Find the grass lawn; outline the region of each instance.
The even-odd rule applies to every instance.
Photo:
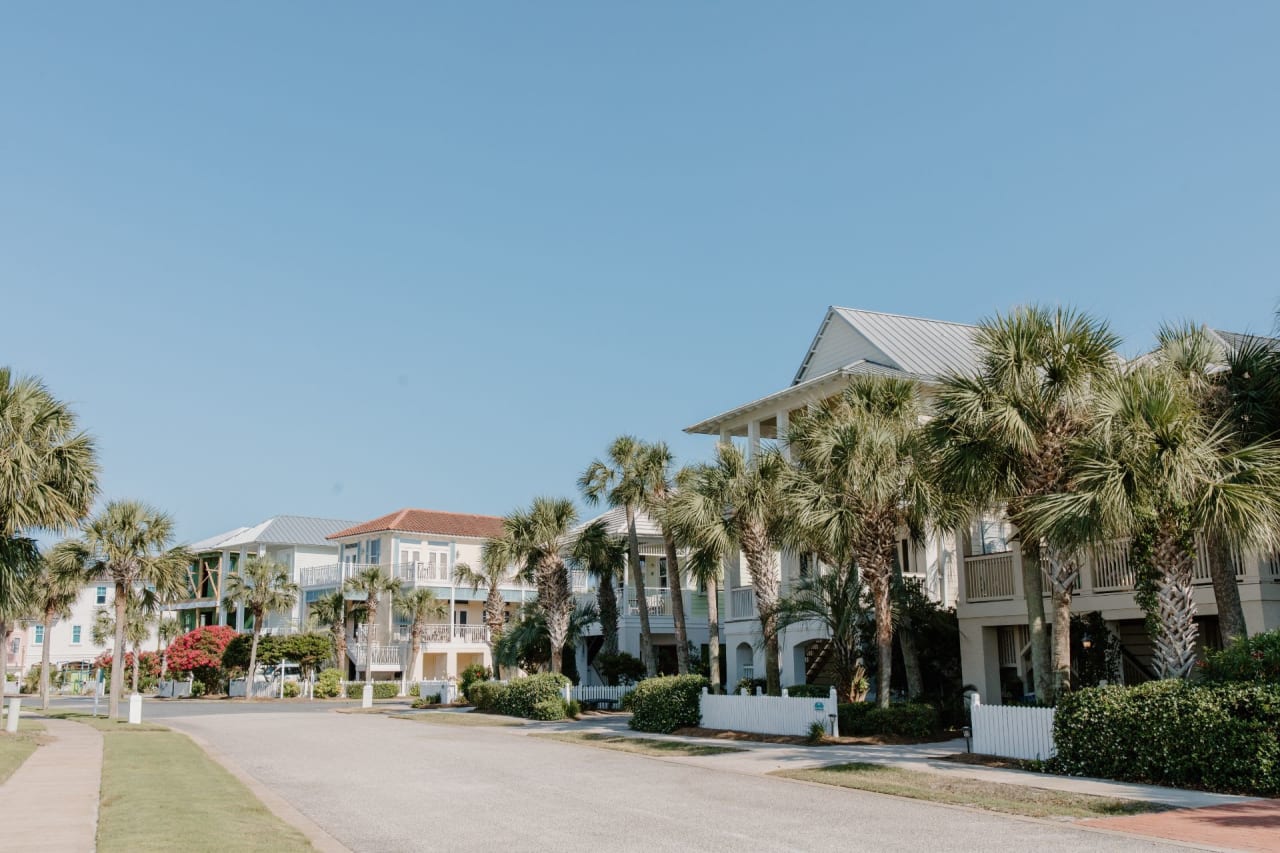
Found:
[[[284,851],[290,853],[314,850],[299,832],[273,815],[245,786],[184,735],[151,723],[134,726],[101,718],[70,714],[64,717],[104,731],[104,759],[97,843],[99,851],[208,851]]]
[[[705,756],[745,751],[739,748],[698,744],[596,733],[547,733],[534,736],[548,739],[644,755],[655,756],[681,755],[686,756]]]
[[[395,718],[425,723],[460,726],[501,727],[521,726],[525,724],[522,720],[489,714],[477,714],[465,712],[427,712],[410,714],[391,714]]]
[[[794,779],[954,805],[959,805],[1024,816],[1084,818],[1134,814],[1166,810],[1165,806],[1143,801],[1126,800],[1063,792],[1010,784],[985,782],[961,777],[862,763],[851,763],[812,769],[777,771],[773,775]]]
[[[44,727],[34,720],[20,719],[18,733],[10,735],[0,728],[0,785],[38,748],[40,741],[40,734],[44,731]]]

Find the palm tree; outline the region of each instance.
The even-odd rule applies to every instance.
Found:
[[[56,571],[48,561],[42,560],[38,574],[31,577],[27,598],[30,607],[41,616],[43,635],[40,688],[41,698],[41,708],[47,710],[49,705],[49,678],[52,630],[57,620],[70,617],[71,608],[78,598],[83,585],[83,578],[76,572]]]
[[[570,556],[570,561],[597,581],[597,607],[603,642],[602,653],[611,654],[618,652],[618,637],[619,615],[615,583],[625,570],[627,547],[626,537],[612,536],[603,521],[597,520],[583,528],[579,533]]]
[[[864,630],[872,623],[857,565],[847,564],[801,578],[788,596],[782,599],[779,608],[779,628],[797,624],[817,622],[825,627],[830,637],[833,662],[836,670],[837,692],[842,701],[860,701],[858,684],[863,681],[864,672],[861,662],[861,640]]]
[[[148,589],[144,588],[136,594],[129,597],[126,603],[123,635],[126,649],[132,648],[131,685],[132,692],[137,692],[139,673],[141,645],[149,635],[151,619],[158,606],[155,593]],[[95,620],[91,630],[91,637],[95,645],[105,645],[111,642],[116,634],[116,618],[111,609],[99,608],[95,614]]]
[[[458,563],[455,568],[455,582],[461,585],[470,585],[474,593],[482,586],[486,588],[486,596],[482,616],[489,630],[489,641],[491,660],[496,661],[494,654],[495,645],[504,628],[506,620],[505,604],[501,589],[504,584],[510,584],[517,574],[513,567],[514,558],[503,546],[502,540],[488,540],[483,544],[480,567],[476,568],[466,563]]]
[[[623,435],[615,439],[607,450],[606,459],[595,459],[578,479],[578,486],[585,499],[593,506],[604,500],[611,506],[624,508],[627,527],[628,559],[632,585],[638,606],[640,626],[640,650],[649,678],[657,675],[657,662],[654,654],[643,572],[641,571],[638,538],[636,530],[636,511],[644,504],[646,489],[642,464],[643,443],[633,436]]]
[[[0,367],[0,639],[8,634],[5,614],[14,614],[25,608],[21,596],[24,575],[38,571],[39,553],[32,533],[36,531],[67,532],[86,517],[97,493],[98,467],[93,439],[78,430],[75,416],[65,404],[55,399],[37,378],[15,376],[9,367]]]
[[[164,681],[167,673],[167,650],[170,643],[184,632],[178,619],[171,617],[162,617],[157,623],[157,653],[160,657],[161,663],[160,680]]]
[[[367,627],[365,634],[366,659],[365,680],[367,685],[372,685],[373,650],[377,627],[377,618],[380,597],[385,594],[394,594],[402,587],[399,581],[382,572],[382,567],[371,566],[346,580],[345,591],[364,596],[364,615]]]
[[[396,610],[410,619],[410,664],[407,670],[407,677],[411,680],[415,680],[416,673],[421,663],[421,641],[430,617],[441,618],[447,611],[447,604],[436,597],[433,590],[424,587],[407,590],[397,589],[394,594],[393,603]],[[402,691],[404,679],[402,675]]]
[[[170,516],[141,502],[124,500],[110,502],[84,525],[81,537],[67,542],[51,556],[62,568],[79,569],[82,573],[110,578],[115,588],[114,648],[109,713],[113,718],[118,716],[125,648],[126,609],[137,588],[147,587],[163,600],[174,597],[185,588],[188,576],[187,569],[193,556],[184,548],[172,547],[173,523]]]
[[[777,625],[777,609],[780,587],[780,569],[777,552],[780,541],[782,514],[782,483],[787,464],[775,449],[763,450],[748,461],[733,444],[720,444],[715,463],[694,466],[687,471],[677,496],[667,509],[667,519],[695,551],[706,550],[704,560],[718,562],[734,551],[742,551],[749,571],[764,642],[766,680],[769,694],[780,694],[779,639]]]
[[[523,569],[523,574],[533,579],[536,586],[540,609],[545,619],[550,643],[550,665],[553,672],[562,673],[562,652],[567,639],[574,605],[566,562],[562,555],[572,550],[572,528],[578,515],[571,501],[560,498],[539,497],[534,499],[529,509],[515,511],[503,519],[503,533],[499,547],[507,551]]]
[[[801,413],[791,420],[787,442],[795,465],[787,471],[785,499],[787,506],[785,539],[796,549],[813,548],[828,565],[838,567],[837,575],[855,565],[869,587],[875,615],[875,635],[878,652],[877,701],[882,708],[889,705],[893,641],[893,590],[900,532],[905,529],[912,540],[920,540],[939,503],[930,474],[931,449],[920,423],[923,411],[919,385],[913,381],[883,376],[856,376],[841,395]],[[922,685],[912,683],[910,690],[922,691]],[[904,652],[913,651],[903,642]]]
[[[308,618],[318,625],[329,629],[334,649],[335,666],[342,671],[344,681],[347,669],[346,659],[348,610],[346,598],[342,590],[338,590],[309,603]]]
[[[495,646],[495,663],[512,668],[519,667],[532,672],[540,671],[542,666],[554,657],[562,657],[564,648],[580,641],[586,629],[600,618],[596,610],[589,602],[572,606],[566,625],[563,645],[556,652],[550,639],[545,611],[535,599],[522,605],[512,623]],[[551,671],[559,671],[552,664]]]
[[[1231,349],[1226,349],[1205,327],[1184,324],[1161,327],[1157,334],[1158,345],[1153,361],[1183,382],[1205,418],[1229,432],[1231,446],[1239,448],[1280,435],[1280,353],[1268,339],[1252,338]],[[1225,531],[1206,529],[1203,533],[1206,541],[1221,638],[1224,645],[1246,635],[1246,625],[1231,557],[1232,543]]]
[[[645,488],[641,498],[643,509],[660,525],[668,568],[668,581],[670,592],[674,634],[676,642],[677,664],[678,675],[686,675],[689,670],[689,647],[683,597],[683,583],[675,540],[672,532],[663,521],[665,504],[670,500],[674,487],[671,472],[673,457],[671,451],[663,441],[643,446],[639,459],[641,475]]]
[[[223,593],[227,600],[242,607],[253,617],[253,625],[248,672],[246,679],[246,700],[253,699],[253,682],[256,670],[258,644],[266,619],[272,614],[290,610],[295,606],[299,593],[299,586],[291,581],[289,569],[282,564],[262,557],[253,556],[246,559],[237,572],[226,579]]]
[[[1067,446],[1066,479],[1059,490],[1028,502],[1025,511],[1026,534],[1077,546],[1127,537],[1132,538],[1131,555],[1138,575],[1136,598],[1148,615],[1157,673],[1163,678],[1184,678],[1195,664],[1196,612],[1192,583],[1195,533],[1213,529],[1242,544],[1273,543],[1280,521],[1280,443],[1262,442],[1238,448],[1228,427],[1207,422],[1185,381],[1157,365],[1144,365],[1115,376],[1098,390],[1092,429]]]
[[[685,565],[686,569],[691,577],[706,589],[708,618],[708,666],[712,692],[719,694],[723,688],[720,659],[720,635],[719,592],[724,556],[711,547],[695,548],[690,554]]]
[[[975,514],[1000,508],[1021,532],[1029,500],[1059,491],[1066,478],[1065,461],[1067,445],[1088,428],[1091,388],[1114,368],[1119,340],[1104,322],[1070,309],[1024,306],[979,324],[975,337],[979,360],[975,374],[945,376],[936,394],[930,430],[938,450],[937,483],[947,492],[966,498]],[[1060,679],[1069,672],[1069,633],[1063,624],[1056,632],[1060,654],[1055,664],[1051,657],[1044,611],[1039,541],[1019,533],[1024,593],[1031,641],[1036,695],[1041,701],[1052,702],[1055,665]],[[1052,578],[1059,599],[1070,594],[1070,571]]]

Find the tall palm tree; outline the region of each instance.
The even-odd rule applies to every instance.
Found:
[[[386,594],[393,594],[400,589],[401,583],[382,571],[382,567],[370,566],[347,580],[345,586],[346,591],[364,596],[363,613],[367,625],[365,637],[366,659],[365,680],[368,685],[372,685],[372,674],[373,650],[377,627],[377,617],[380,598]]]
[[[335,666],[342,671],[344,681],[347,669],[347,637],[348,607],[344,593],[339,589],[332,593],[310,602],[308,606],[308,617],[314,624],[328,628],[333,644],[335,659]]]
[[[70,618],[71,608],[78,598],[83,586],[83,580],[78,572],[57,571],[47,560],[42,560],[38,573],[31,577],[27,599],[31,608],[41,616],[44,640],[42,647],[40,689],[42,709],[47,709],[49,704],[49,679],[52,631],[58,619]]]
[[[708,641],[708,665],[712,693],[720,693],[724,687],[721,672],[719,594],[724,556],[716,551],[714,546],[693,549],[684,565],[689,576],[705,588],[707,597]]]
[[[441,618],[447,611],[447,604],[436,597],[430,588],[421,587],[406,590],[402,588],[396,590],[392,601],[396,611],[410,619],[410,665],[406,669],[406,675],[409,680],[416,680],[416,675],[421,662],[422,637],[430,618]],[[402,689],[405,677],[402,675]]]
[[[664,520],[664,508],[674,492],[674,485],[672,472],[673,456],[665,441],[644,445],[640,453],[639,464],[645,488],[641,499],[643,508],[658,524],[661,530],[667,564],[674,633],[676,642],[677,664],[678,674],[683,675],[689,673],[689,646],[684,605],[682,573],[674,535]]]
[[[152,618],[159,604],[153,591],[144,588],[129,597],[126,603],[123,635],[126,649],[132,649],[131,684],[131,692],[137,692],[139,673],[141,645],[148,637]],[[105,645],[111,642],[116,634],[116,618],[112,609],[100,608],[95,612],[95,620],[91,630],[91,637],[95,645]]]
[[[39,555],[33,534],[37,531],[68,532],[87,516],[98,489],[96,451],[93,440],[78,429],[76,417],[65,404],[55,399],[37,378],[15,376],[9,367],[0,367],[0,638],[7,635],[5,615],[24,610],[22,575],[38,571]]]
[[[1089,427],[1089,404],[1092,387],[1113,369],[1119,339],[1104,322],[1068,308],[1024,306],[980,323],[975,336],[978,365],[974,374],[944,376],[934,399],[934,418],[929,425],[938,450],[937,482],[945,491],[967,498],[975,513],[1002,509],[1019,531],[1025,526],[1028,501],[1060,490],[1066,478],[1066,446]],[[1054,672],[1070,673],[1069,641],[1059,641],[1066,653],[1053,661],[1044,613],[1042,572],[1038,540],[1019,533],[1024,595],[1030,632],[1036,696],[1043,701],[1053,701]],[[1059,598],[1070,594],[1070,571],[1052,579]],[[1054,633],[1068,638],[1065,624]]]
[[[861,637],[872,621],[857,566],[849,563],[801,578],[788,596],[780,600],[779,621],[781,629],[796,624],[817,622],[825,627],[831,642],[832,658],[836,672],[837,692],[842,701],[860,701],[858,683],[863,681],[864,670],[861,664]]]
[[[562,651],[567,640],[574,603],[564,554],[572,551],[573,538],[572,529],[578,514],[571,501],[560,498],[537,497],[527,510],[517,510],[504,518],[501,545],[523,568],[523,574],[533,580],[537,588],[539,607],[545,619],[550,642],[550,665],[553,672],[562,673]]]
[[[920,387],[913,381],[881,376],[855,376],[843,393],[792,418],[787,441],[794,464],[786,478],[787,531],[785,537],[795,548],[813,547],[827,564],[845,571],[850,564],[856,565],[870,590],[875,616],[875,634],[878,653],[877,701],[883,708],[889,705],[894,631],[892,607],[896,557],[901,531],[905,530],[913,541],[922,539],[931,516],[940,504],[931,479],[931,447],[921,426],[923,410]]]
[[[571,607],[566,623],[563,646],[553,655],[554,646],[550,639],[545,612],[536,598],[521,606],[511,624],[496,646],[495,665],[499,664],[512,668],[518,667],[537,673],[553,656],[562,658],[564,648],[578,643],[586,629],[600,618],[596,610],[590,603],[580,603]],[[559,671],[552,664],[551,671]]]
[[[597,581],[597,607],[603,642],[602,651],[607,654],[617,653],[619,647],[618,638],[619,616],[615,583],[625,570],[627,547],[626,537],[612,536],[603,521],[597,520],[583,528],[579,533],[570,556],[570,561]]]
[[[183,547],[173,547],[173,522],[169,515],[138,501],[119,500],[110,502],[86,523],[79,538],[69,541],[50,555],[59,568],[75,569],[92,576],[106,576],[115,586],[114,648],[109,713],[113,718],[118,716],[125,648],[126,610],[130,599],[138,595],[137,589],[148,588],[162,599],[174,598],[185,587],[188,576],[187,569],[193,556]]]
[[[493,652],[505,626],[506,612],[501,587],[512,582],[516,576],[513,557],[504,546],[502,540],[487,540],[482,547],[480,567],[473,567],[467,563],[458,563],[455,568],[455,582],[461,585],[469,585],[475,593],[482,585],[487,591],[482,615],[489,632],[489,643],[491,660],[497,662]]]
[[[181,624],[177,618],[171,617],[161,617],[157,625],[157,653],[161,660],[160,679],[165,680],[167,673],[167,650],[170,643],[183,633]]]
[[[245,560],[236,573],[227,578],[224,587],[224,595],[227,600],[244,608],[253,618],[253,624],[249,664],[246,680],[246,700],[253,699],[253,683],[256,670],[258,644],[266,619],[272,614],[291,610],[296,604],[299,593],[299,586],[291,580],[289,569],[282,564],[263,557],[253,556]]]
[[[1280,352],[1271,340],[1254,337],[1229,350],[1203,326],[1182,324],[1162,326],[1157,333],[1158,347],[1153,354],[1153,362],[1176,376],[1195,400],[1203,417],[1225,429],[1232,446],[1238,448],[1280,436]],[[1224,530],[1202,530],[1206,542],[1221,639],[1225,645],[1246,634],[1246,625],[1232,562],[1232,542]]]
[[[733,444],[720,444],[715,463],[693,466],[686,473],[677,498],[668,507],[667,516],[674,529],[679,531],[694,550],[705,550],[710,553],[704,559],[718,561],[738,550],[743,554],[750,575],[763,637],[767,688],[771,695],[780,693],[779,639],[777,624],[777,608],[781,582],[778,557],[782,520],[782,484],[787,464],[776,449],[764,449],[749,460]]]
[[[585,499],[593,506],[604,500],[612,507],[623,507],[627,526],[628,560],[631,582],[637,602],[640,625],[640,651],[649,677],[657,675],[657,661],[654,653],[644,577],[641,569],[636,521],[636,512],[644,503],[646,491],[643,466],[643,442],[633,436],[623,435],[615,439],[608,448],[605,459],[595,459],[578,479],[578,486]]]
[[[1092,429],[1071,441],[1066,458],[1067,476],[1059,490],[1027,502],[1024,520],[1027,534],[1065,543],[1095,543],[1123,537],[1132,538],[1131,556],[1138,574],[1136,598],[1148,615],[1157,673],[1163,678],[1188,677],[1195,663],[1196,607],[1193,595],[1194,536],[1199,530],[1217,530],[1241,544],[1273,544],[1280,524],[1280,443],[1262,442],[1236,448],[1229,427],[1207,423],[1185,382],[1158,366],[1145,365],[1115,376],[1098,390]]]

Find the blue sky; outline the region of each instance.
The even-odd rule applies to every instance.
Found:
[[[1267,331],[1280,295],[1280,112],[1276,108],[1280,7],[1272,3],[809,3],[278,4],[183,7],[161,3],[8,6],[0,23],[0,362],[40,376],[76,408],[101,445],[106,497],[142,497],[172,512],[187,540],[283,512],[365,519],[405,505],[500,514],[540,493],[573,494],[575,475],[621,431],[669,441],[686,462],[710,453],[711,438],[683,436],[681,427],[788,384],[829,303],[970,322],[1023,301],[1066,302],[1107,316],[1136,352],[1161,320],[1192,318],[1228,329]]]

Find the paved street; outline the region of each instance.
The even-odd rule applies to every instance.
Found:
[[[229,706],[221,703],[147,703],[147,716],[203,738],[354,851],[505,849],[591,851],[626,849],[661,851],[723,849],[733,846],[767,850],[977,850],[1012,847],[1049,851],[1174,849],[1128,837],[754,775],[733,769],[732,755],[680,760],[656,759],[526,737],[525,730],[434,725],[370,715],[341,714],[302,705]]]

